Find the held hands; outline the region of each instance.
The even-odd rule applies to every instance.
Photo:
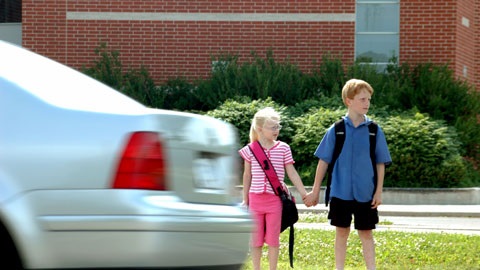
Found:
[[[312,191],[308,193],[302,198],[304,203],[307,207],[316,206],[318,203],[319,198],[319,194],[314,194]]]

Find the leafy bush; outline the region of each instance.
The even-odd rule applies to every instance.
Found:
[[[125,73],[123,82],[124,84],[119,89],[120,91],[136,100],[145,105],[154,108],[162,108],[164,104],[164,100],[165,96],[163,90],[156,86],[155,85],[153,80],[150,76],[148,71],[145,67],[141,67],[140,70],[135,70],[133,69]]]
[[[457,135],[454,129],[445,125],[442,121],[432,119],[417,112],[413,117],[409,116],[392,116],[382,121],[382,127],[386,136],[393,162],[391,167],[387,169],[387,175],[385,179],[384,187],[437,187],[442,188],[453,187],[457,187],[466,176],[466,166],[460,154]]]
[[[184,111],[196,110],[201,109],[200,103],[194,93],[195,86],[184,78],[176,78],[170,79],[164,84],[159,87],[164,94],[164,103],[162,108],[166,109]]]
[[[147,69],[142,66],[139,70],[131,69],[124,71],[124,69],[119,58],[120,54],[118,51],[108,49],[106,44],[103,43],[95,49],[95,53],[100,59],[93,60],[93,64],[89,67],[83,67],[82,72],[96,79],[129,96],[143,104],[150,107],[161,108],[163,104],[164,95],[161,89],[157,88]]]
[[[466,165],[461,156],[457,135],[454,129],[437,120],[433,120],[421,114],[417,113],[403,116],[392,116],[383,118],[372,116],[381,126],[386,136],[393,163],[387,170],[384,187],[458,187],[466,176]],[[316,166],[319,160],[313,154],[328,128],[345,114],[345,110],[337,110],[333,111],[323,108],[318,109],[295,119],[296,132],[292,139],[291,145],[293,150],[299,172],[305,184],[309,185],[313,184]]]
[[[87,75],[104,83],[118,90],[122,87],[123,83],[123,67],[121,62],[119,58],[120,54],[118,51],[110,51],[105,43],[101,43],[97,49],[96,47],[94,52],[100,59],[94,59],[90,67],[82,67],[81,71]]]
[[[223,120],[235,126],[239,132],[239,138],[241,146],[245,145],[249,143],[249,133],[253,117],[257,111],[266,107],[273,107],[282,117],[281,121],[282,129],[278,139],[284,141],[288,142],[294,131],[293,128],[292,120],[286,111],[286,107],[278,104],[269,98],[265,100],[256,100],[252,101],[247,97],[240,97],[235,100],[228,100],[217,109],[207,112],[207,115]]]
[[[156,87],[146,68],[123,70],[118,51],[109,51],[105,43],[94,50],[97,56],[89,68],[83,67],[83,72],[105,83],[150,107],[205,113],[235,125],[239,130],[241,145],[247,144],[251,120],[255,112],[264,107],[271,106],[281,112],[283,128],[279,139],[291,144],[298,171],[308,184],[312,183],[317,161],[313,154],[327,128],[344,114],[345,110],[340,93],[345,80],[352,77],[367,80],[375,90],[369,116],[376,116],[386,134],[394,164],[387,171],[386,186],[405,187],[451,187],[474,186],[480,184],[480,93],[465,82],[457,79],[447,65],[437,66],[429,63],[413,66],[406,63],[398,66],[394,58],[384,74],[377,72],[374,67],[357,63],[346,67],[338,60],[326,54],[309,74],[301,72],[295,64],[288,61],[278,62],[270,50],[264,58],[252,53],[250,61],[240,61],[236,55],[220,55],[215,58],[211,76],[202,79],[175,77]],[[422,114],[410,114],[411,109]]]
[[[253,99],[265,99],[270,97],[278,103],[286,105],[292,105],[308,97],[304,92],[303,81],[304,83],[304,75],[296,65],[289,63],[288,59],[283,62],[276,62],[272,52],[270,49],[267,53],[265,58],[260,57],[256,53],[252,53],[250,62],[246,61],[240,64],[237,56],[227,55],[222,55],[212,58],[214,64],[210,78],[199,81],[195,94],[201,103],[209,110],[218,107],[223,101],[236,96],[247,96]]]
[[[394,98],[382,102],[383,105],[389,105],[392,109],[404,110],[416,109],[423,113],[425,113],[435,119],[446,121],[447,124],[456,128],[458,132],[458,138],[462,144],[462,154],[474,161],[480,160],[480,121],[478,118],[480,114],[480,93],[465,81],[456,78],[453,72],[448,65],[435,65],[431,63],[421,63],[415,66],[405,63],[400,66],[390,66],[388,79],[383,85],[392,85],[393,87],[386,91],[393,92],[397,92],[390,95]]]
[[[313,185],[316,167],[319,159],[313,155],[318,145],[328,129],[333,123],[341,118],[345,113],[345,109],[332,110],[321,107],[295,119],[294,123],[295,123],[296,132],[291,141],[291,146],[294,157],[296,161],[296,167],[305,185]]]
[[[339,97],[344,83],[347,79],[344,71],[344,67],[340,59],[332,57],[329,53],[322,57],[322,61],[314,66],[309,76],[305,76],[304,91],[305,98],[310,99],[321,99],[324,97]]]

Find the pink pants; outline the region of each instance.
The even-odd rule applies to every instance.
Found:
[[[281,225],[282,205],[280,198],[274,194],[264,193],[263,194],[249,193],[249,207],[250,211],[254,217],[256,225],[256,229],[253,235],[252,244],[253,247],[261,247],[265,243],[273,247],[279,247],[279,241]]]

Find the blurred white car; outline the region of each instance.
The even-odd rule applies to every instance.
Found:
[[[77,71],[17,46],[0,41],[0,264],[3,269],[26,268],[30,269],[107,268],[141,268],[240,269],[247,256],[253,221],[248,212],[239,205],[240,199],[234,188],[238,177],[237,132],[233,126],[216,119],[198,115],[148,108],[132,99]]]

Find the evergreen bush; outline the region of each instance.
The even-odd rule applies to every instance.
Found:
[[[158,108],[182,111],[186,111],[201,110],[202,108],[198,99],[194,93],[195,86],[191,83],[185,78],[178,77],[170,79],[164,84],[158,87],[163,92],[164,98],[164,102],[163,106]]]
[[[289,143],[292,147],[297,169],[307,184],[312,184],[317,161],[313,154],[327,128],[346,113],[341,97],[341,88],[346,80],[353,77],[368,81],[375,90],[370,110],[370,116],[379,121],[386,134],[394,164],[387,170],[385,186],[400,187],[459,187],[480,185],[480,93],[464,81],[458,80],[447,65],[419,64],[414,66],[407,63],[396,65],[396,58],[392,60],[385,73],[380,73],[372,66],[358,63],[345,67],[340,60],[327,55],[308,73],[304,73],[287,59],[282,62],[277,62],[271,50],[262,58],[253,52],[249,61],[239,61],[238,56],[226,54],[211,58],[214,63],[210,77],[200,79],[179,77],[170,79],[161,85],[156,86],[145,68],[124,70],[118,52],[109,50],[104,43],[94,50],[98,57],[87,67],[82,68],[83,72],[128,95],[149,107],[204,113],[231,123],[239,129],[241,146],[249,142],[248,135],[252,118],[257,110],[271,105],[282,114],[282,129],[279,139]]]
[[[108,49],[107,44],[102,43],[95,50],[95,54],[100,58],[94,60],[92,65],[89,67],[83,66],[81,71],[89,76],[98,80],[127,95],[147,106],[156,108],[160,108],[163,104],[164,95],[162,91],[156,86],[147,69],[142,66],[139,70],[131,69],[125,71],[120,60],[120,54],[118,51]]]

